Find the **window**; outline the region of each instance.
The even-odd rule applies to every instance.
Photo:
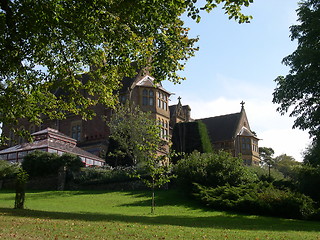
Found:
[[[18,152],[18,158],[22,158],[27,155],[27,151],[20,151],[22,152]]]
[[[160,137],[163,139],[168,140],[169,138],[169,132],[168,127],[169,125],[167,120],[161,119],[159,117],[158,122],[161,128],[160,131]]]
[[[251,148],[251,140],[248,138],[242,138],[242,149],[245,150],[250,150]]]
[[[151,90],[144,89],[142,92],[142,105],[146,106],[150,105],[148,106],[153,106],[154,104],[154,92],[155,91]]]
[[[80,141],[81,139],[81,122],[73,122],[71,125],[71,136],[72,138],[77,140]]]
[[[167,104],[168,99],[167,95],[164,93],[159,91],[158,94],[158,107],[163,109],[167,111],[168,109],[168,102]]]
[[[252,149],[254,152],[258,152],[258,141],[256,140],[252,140]]]
[[[17,156],[17,155],[16,151],[15,153],[9,153],[8,155],[8,159],[11,160],[16,160]]]

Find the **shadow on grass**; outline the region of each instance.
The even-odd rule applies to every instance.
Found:
[[[203,205],[198,202],[191,199],[190,198],[186,193],[180,190],[175,189],[173,190],[156,190],[155,193],[155,200],[156,206],[163,206],[161,207],[170,206],[181,206],[186,207],[189,209],[201,209],[206,210],[206,209]],[[151,190],[149,191],[129,191],[125,192],[125,195],[134,197],[135,198],[143,198],[146,200],[140,200],[129,203],[124,204],[120,204],[117,206],[124,206],[128,207],[135,206],[150,206],[151,202],[152,191]]]
[[[118,214],[103,214],[86,212],[84,213],[71,213],[57,212],[33,210],[18,210],[7,208],[0,208],[0,211],[6,216],[22,217],[35,218],[69,220],[96,221],[106,221],[104,222],[113,221],[111,222],[117,221],[127,223],[139,223],[149,225],[168,225],[188,227],[224,229],[251,230],[283,231],[320,231],[320,227],[318,222],[311,222],[295,220],[291,220],[272,218],[248,217],[248,216],[223,214],[218,216],[198,217],[182,216],[164,215],[134,216]]]
[[[209,210],[198,202],[188,198],[187,194],[179,190],[176,189],[172,190],[155,190],[155,200],[156,206],[181,206],[185,207],[189,209],[200,209],[205,211]],[[105,191],[101,190],[95,191],[40,191],[32,191],[28,190],[26,194],[26,198],[28,201],[31,200],[52,199],[57,198],[69,197],[79,195],[91,195],[111,193],[118,192],[116,191],[107,190]],[[151,190],[147,191],[117,191],[125,196],[130,196],[136,199],[129,203],[121,204],[116,205],[122,208],[122,206],[131,207],[138,207],[150,206],[151,202]],[[13,191],[0,191],[0,193],[11,193],[12,195],[8,197],[2,197],[1,200],[14,200],[15,196]]]
[[[95,191],[91,191],[83,190],[85,191],[78,190],[80,191],[75,190],[65,191],[60,191],[40,190],[27,190],[26,194],[27,198],[32,200],[43,199],[53,198],[68,197],[78,195],[87,195],[100,194],[104,194],[110,192],[116,192],[114,191],[103,191],[99,190]],[[7,194],[14,194],[11,196],[7,197],[3,197],[0,199],[5,200],[11,200],[16,198],[14,196],[15,192],[11,190],[1,190],[0,193]]]

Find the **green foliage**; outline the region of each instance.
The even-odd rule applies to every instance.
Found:
[[[35,151],[24,157],[24,161],[22,163],[22,168],[31,176],[29,177],[45,176],[53,174],[57,174],[59,169],[63,166],[65,166],[69,169],[73,171],[78,171],[84,165],[80,158],[71,154],[64,154],[60,157],[59,155],[41,151]]]
[[[314,167],[320,167],[320,138],[315,138],[310,145],[305,151],[304,154],[303,163]]]
[[[281,180],[285,179],[284,178],[283,174],[277,170],[272,168],[270,170],[270,178],[269,175],[269,171],[266,167],[262,166],[263,167],[257,166],[247,166],[247,167],[249,170],[250,171],[257,176],[260,181],[266,181],[271,182]]]
[[[180,182],[187,187],[192,186],[192,183],[197,183],[206,186],[213,186],[211,187],[222,186],[228,184],[235,186],[255,181],[257,179],[256,175],[249,171],[243,164],[243,160],[237,157],[233,157],[228,152],[221,151],[217,153],[203,153],[195,152],[186,157],[185,159],[181,159],[176,165],[174,171],[177,175]]]
[[[108,151],[106,155],[106,160],[108,165],[113,167],[124,166],[129,166],[133,165],[133,159],[131,158],[130,157],[122,147],[121,149],[121,145],[118,141],[114,140],[112,136],[108,138],[110,139],[109,140]]]
[[[152,119],[151,113],[140,110],[139,106],[132,105],[128,100],[125,104],[119,104],[115,109],[110,119],[107,123],[110,129],[112,139],[118,144],[118,148],[113,152],[109,151],[108,155],[114,157],[120,156],[121,157],[126,156],[132,161],[129,165],[134,165],[145,162],[154,157],[158,149],[160,149],[163,142],[160,136],[160,126],[157,124],[155,119]],[[108,163],[108,156],[107,157],[107,165]]]
[[[160,127],[148,112],[144,112],[137,106],[131,105],[129,101],[118,106],[107,123],[110,129],[112,139],[118,144],[118,148],[112,152],[110,151],[108,155],[112,157],[118,157],[132,160],[129,165],[138,167],[138,171],[133,174],[134,177],[141,178],[140,170],[148,177],[142,179],[146,185],[148,187],[152,189],[152,204],[151,213],[154,213],[154,189],[161,186],[170,181],[172,177],[171,173],[171,165],[166,160],[167,156],[166,155],[158,155],[158,151],[162,150],[161,154],[165,154],[166,150],[162,148],[164,144],[168,144],[160,137]]]
[[[297,161],[292,157],[285,154],[283,154],[274,158],[274,168],[283,174],[284,177],[287,178],[296,179],[297,177],[297,169],[301,164],[301,163]]]
[[[140,177],[147,187],[151,189],[159,188],[166,184],[167,183],[169,183],[171,179],[175,177],[176,176],[172,174],[172,165],[163,161],[163,157],[159,157],[154,161],[149,161],[145,164],[144,164],[140,170],[142,172],[147,174],[143,176],[140,176]]]
[[[98,168],[82,168],[74,177],[74,181],[75,183],[84,184],[93,184],[91,185],[106,183],[123,182],[130,181],[133,179],[130,175],[130,173],[134,170],[131,168],[114,168],[110,169]]]
[[[209,187],[204,187],[198,184],[196,186],[196,191],[195,196],[207,205],[216,209],[223,210],[233,210],[245,213],[258,214],[272,216],[291,218],[306,219],[312,218],[317,212],[312,199],[302,194],[290,191],[291,190],[279,190],[269,183],[260,182],[258,183],[252,183],[244,185],[234,186],[226,185],[213,188]]]
[[[208,152],[212,152],[212,147],[210,139],[205,124],[199,121],[194,122],[176,123],[173,130],[172,137],[172,149],[177,152],[181,152],[189,154],[196,150],[202,153]]]
[[[26,171],[21,168],[20,168],[18,173],[16,177],[16,189],[15,204],[14,208],[17,209],[24,209],[25,195],[25,185],[29,177],[29,176]]]
[[[44,176],[54,174],[56,174],[61,164],[58,159],[60,157],[56,154],[54,154],[46,152],[38,151],[34,151],[24,157],[24,161],[22,163],[22,167],[30,176],[31,177],[40,176]]]
[[[152,214],[154,214],[155,208],[155,189],[161,187],[167,183],[168,183],[172,180],[171,179],[176,177],[176,176],[172,174],[172,165],[170,161],[169,162],[170,157],[170,153],[168,154],[159,156],[155,155],[142,164],[139,168],[133,175],[133,177],[136,177],[142,179],[142,180],[146,186],[152,190],[151,213]],[[138,172],[141,172],[145,174],[145,176],[140,176],[142,175]]]
[[[309,133],[313,136],[319,137],[320,131],[320,109],[319,100],[320,90],[319,86],[320,80],[320,70],[319,66],[320,48],[319,42],[320,30],[320,0],[302,0],[299,4],[297,11],[299,24],[291,26],[291,40],[297,40],[298,46],[296,50],[290,55],[283,59],[283,63],[291,68],[289,74],[285,76],[279,76],[276,80],[277,86],[273,94],[273,102],[280,105],[277,110],[282,114],[284,114],[291,110],[290,116],[296,118],[293,127],[297,127],[304,130],[309,129]]]
[[[60,156],[58,161],[62,163],[62,165],[67,167],[68,170],[75,172],[79,171],[85,165],[82,161],[80,157],[73,154],[68,153],[64,153],[64,154]]]
[[[0,180],[13,177],[19,170],[19,166],[17,164],[13,164],[8,162],[4,160],[0,160]]]
[[[273,165],[274,161],[273,157],[274,151],[272,148],[264,147],[259,147],[259,152],[260,158],[262,162],[262,164],[263,164],[269,167],[269,168]]]
[[[298,176],[298,182],[300,191],[316,200],[316,201],[320,202],[320,193],[319,189],[320,183],[320,167],[304,166],[303,166],[299,169]]]
[[[17,127],[18,119],[24,118],[36,123],[40,123],[42,114],[51,118],[63,118],[69,113],[80,114],[85,118],[90,118],[94,113],[90,110],[90,106],[101,103],[107,106],[114,106],[117,101],[114,94],[120,86],[121,79],[126,76],[133,77],[136,73],[136,69],[148,68],[152,75],[159,81],[167,79],[178,83],[182,78],[176,72],[183,70],[186,60],[193,56],[197,49],[194,45],[198,38],[189,38],[188,33],[189,29],[180,18],[183,13],[187,13],[191,18],[199,20],[200,10],[210,11],[221,4],[226,14],[240,22],[248,22],[250,18],[241,13],[241,7],[249,5],[253,0],[242,0],[232,1],[228,0],[216,1],[208,0],[198,7],[197,0],[179,1],[154,1],[136,0],[133,5],[131,0],[113,1],[104,0],[98,1],[61,1],[49,0],[45,2],[25,0],[17,1],[9,0],[0,2],[0,48],[1,52],[0,59],[0,113],[0,122],[12,125]],[[80,75],[87,71],[87,76],[83,82]]]

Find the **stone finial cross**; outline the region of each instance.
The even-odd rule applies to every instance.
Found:
[[[240,103],[242,107],[243,109],[244,107],[245,101],[244,103],[243,99],[241,103]]]

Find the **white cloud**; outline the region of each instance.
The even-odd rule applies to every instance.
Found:
[[[308,145],[309,141],[309,137],[307,133],[300,130],[294,129],[279,129],[275,130],[269,129],[271,130],[261,132],[259,136],[263,140],[259,142],[259,146],[264,147],[272,147],[275,151],[275,156],[282,154],[286,154],[294,157],[297,161],[302,161],[302,153]]]
[[[233,98],[242,98],[245,96],[246,98],[250,97],[251,98],[255,97],[256,98],[271,98],[273,89],[265,89],[258,81],[254,83],[246,81],[242,79],[230,77],[219,73],[214,78],[215,85],[218,87],[220,95],[224,96],[229,98],[229,96]]]

